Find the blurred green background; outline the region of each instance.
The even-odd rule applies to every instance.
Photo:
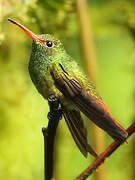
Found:
[[[1,0],[0,3],[0,179],[9,180],[35,180],[43,179],[43,137],[40,129],[48,124],[47,118],[48,108],[47,102],[38,93],[31,81],[29,75],[27,68],[31,51],[31,39],[25,33],[15,26],[7,21],[9,17],[23,24],[37,34],[50,33],[61,39],[68,53],[74,57],[80,65],[84,64],[83,52],[81,47],[79,21],[76,10],[76,0]],[[135,115],[134,109],[135,103],[135,52],[135,4],[134,0],[87,0],[89,19],[92,29],[97,65],[97,88],[109,108],[116,119],[126,128],[134,121]],[[55,174],[56,180],[69,180],[73,179],[85,168],[93,161],[92,157],[84,158],[77,148],[64,121],[60,121],[57,135],[56,148]],[[129,139],[127,144],[122,146],[110,157],[105,161],[106,167],[104,172],[107,180],[119,179],[120,180],[135,180],[135,141],[134,134]],[[113,141],[105,132],[105,147]],[[93,179],[96,177],[92,176],[87,179]]]

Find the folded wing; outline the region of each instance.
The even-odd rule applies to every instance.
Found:
[[[51,71],[52,76],[54,80],[56,87],[62,92],[64,96],[70,99],[79,109],[81,111],[92,121],[98,126],[104,130],[112,137],[121,141],[123,141],[126,139],[127,135],[127,133],[125,129],[113,118],[108,109],[106,105],[101,100],[96,98],[88,93],[85,89],[78,81],[76,77],[73,77],[66,72],[62,66],[61,64],[60,66],[63,71],[56,76],[54,68],[53,71]]]

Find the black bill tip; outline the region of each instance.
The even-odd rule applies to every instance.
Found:
[[[13,20],[9,18],[8,19],[9,21],[15,24],[17,23]]]

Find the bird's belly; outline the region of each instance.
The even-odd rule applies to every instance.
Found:
[[[40,77],[35,79],[34,82],[35,85],[39,93],[46,99],[48,99],[49,96],[53,94],[53,95],[57,96],[62,104],[66,107],[70,109],[71,109],[75,108],[73,104],[72,106],[72,102],[61,93],[56,87],[54,83],[54,80],[53,80],[51,75],[50,74],[46,74],[46,76],[40,76]]]
[[[59,93],[61,92],[55,87],[54,82],[51,76],[49,75],[45,75],[47,76],[40,76],[40,80],[39,78],[36,84],[35,84],[37,89],[42,96],[46,99],[52,94],[58,94],[59,96],[63,95]]]

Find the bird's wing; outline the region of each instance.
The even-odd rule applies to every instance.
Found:
[[[75,110],[70,110],[64,109],[64,117],[66,122],[73,137],[73,138],[75,141],[82,154],[86,157],[87,157],[87,152],[88,152],[95,157],[97,157],[97,155],[90,145],[87,142],[87,133],[83,123],[83,121],[81,117],[80,112]]]
[[[87,92],[85,88],[81,85],[77,79],[77,77],[74,77],[66,72],[64,68],[61,64],[52,64],[52,65],[50,68],[50,72],[54,80],[54,82],[57,88],[61,91],[63,95],[71,100],[80,110],[81,111],[98,126],[103,129],[111,135],[114,139],[125,140],[127,136],[127,133],[123,127],[114,119],[110,113],[109,109],[107,107],[100,98],[99,100]]]

